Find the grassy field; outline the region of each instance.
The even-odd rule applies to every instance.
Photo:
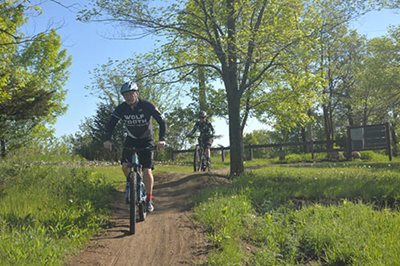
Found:
[[[196,219],[206,230],[209,241],[214,245],[207,262],[211,265],[396,265],[400,259],[400,218],[398,206],[400,198],[400,161],[390,162],[379,154],[369,154],[369,161],[341,162],[334,163],[324,162],[314,163],[304,162],[307,155],[288,155],[284,164],[278,164],[276,159],[246,161],[246,166],[255,169],[232,181],[232,185],[204,192],[194,210]],[[0,161],[0,257],[1,265],[59,265],[86,243],[90,237],[108,223],[110,209],[108,205],[112,200],[117,188],[123,187],[124,181],[119,165],[88,164],[80,159],[63,156],[30,155],[25,153],[23,157],[19,156]],[[155,173],[192,173],[192,162],[188,159],[156,165]],[[229,161],[222,163],[219,157],[213,157],[213,169],[229,167]]]
[[[66,255],[78,249],[92,235],[107,223],[108,211],[107,206],[113,196],[115,190],[111,181],[111,173],[99,173],[88,167],[83,167],[78,159],[38,156],[36,160],[18,157],[0,161],[0,257],[1,265],[59,265],[66,259]]]
[[[400,216],[398,205],[400,198],[400,161],[391,162],[385,161],[368,163],[361,160],[349,163],[334,163],[271,165],[257,169],[234,180],[231,187],[206,191],[195,209],[196,220],[206,228],[209,239],[215,248],[209,257],[209,265],[398,265],[400,258]]]

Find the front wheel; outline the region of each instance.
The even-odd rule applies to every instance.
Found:
[[[200,171],[201,167],[201,160],[200,147],[197,145],[195,149],[193,162],[194,172]]]
[[[130,198],[129,202],[130,208],[130,228],[129,230],[130,234],[135,234],[136,218],[136,201],[137,197],[136,192],[136,187],[137,181],[135,172],[131,172],[129,175],[130,189]]]

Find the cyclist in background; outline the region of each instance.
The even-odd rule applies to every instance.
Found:
[[[213,142],[213,137],[215,134],[214,128],[207,118],[207,114],[204,110],[199,113],[199,121],[196,122],[191,132],[186,136],[191,137],[192,137],[197,130],[199,130],[200,134],[198,141],[199,145],[205,149],[205,151],[207,159],[207,163],[210,164],[210,148]]]
[[[147,210],[151,213],[154,209],[152,195],[154,180],[152,172],[153,167],[153,152],[151,149],[155,147],[151,119],[152,116],[157,122],[159,126],[159,140],[157,146],[161,148],[165,146],[165,133],[166,129],[165,122],[162,117],[160,111],[151,103],[145,100],[140,99],[138,86],[132,82],[125,82],[121,88],[120,91],[125,101],[114,109],[106,130],[106,139],[103,144],[105,148],[111,150],[112,146],[112,133],[118,121],[122,120],[124,124],[126,135],[121,161],[122,169],[127,178],[130,170],[129,166],[132,162],[132,148],[150,148],[147,150],[138,152],[139,162],[142,166],[143,177],[146,188],[147,198]]]

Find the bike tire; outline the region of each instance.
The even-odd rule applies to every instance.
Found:
[[[201,171],[205,172],[207,168],[207,161],[205,153],[205,152],[204,148],[201,152],[201,156],[200,165]]]
[[[139,221],[141,222],[145,220],[146,217],[146,213],[145,209],[146,207],[144,202],[142,202],[138,204],[138,205]]]
[[[136,174],[133,172],[132,171],[129,175],[130,189],[130,199],[129,203],[130,207],[130,225],[129,230],[130,234],[135,234],[136,224],[136,202],[137,198],[136,191],[137,180],[136,179]]]

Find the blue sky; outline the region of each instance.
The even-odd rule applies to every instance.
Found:
[[[25,30],[32,33],[42,31],[49,25],[57,25],[61,27],[58,31],[62,38],[63,47],[67,49],[72,58],[72,65],[70,68],[70,77],[66,87],[68,91],[66,102],[68,106],[68,111],[62,116],[58,118],[57,122],[54,126],[57,137],[68,134],[72,134],[79,130],[79,126],[85,117],[89,117],[95,115],[97,99],[95,96],[89,95],[89,91],[84,87],[91,84],[91,76],[89,72],[93,70],[98,66],[107,62],[108,58],[117,59],[125,59],[130,57],[135,53],[140,53],[148,51],[153,48],[153,39],[149,38],[129,41],[123,40],[113,40],[105,38],[113,32],[113,27],[95,23],[83,23],[76,21],[76,14],[52,2],[46,2],[44,5],[44,11],[43,15],[30,19],[28,27]],[[352,23],[353,27],[370,38],[384,35],[389,25],[400,25],[400,10],[394,11],[383,10],[378,12],[372,12],[364,16]],[[220,139],[216,140],[215,144],[229,145],[227,123],[218,119],[215,123],[216,133],[224,136]],[[268,127],[252,119],[248,124],[245,132],[250,132],[255,129],[264,129]],[[61,2],[66,5],[78,2],[73,0],[66,0]],[[81,4],[86,1],[80,1]]]

